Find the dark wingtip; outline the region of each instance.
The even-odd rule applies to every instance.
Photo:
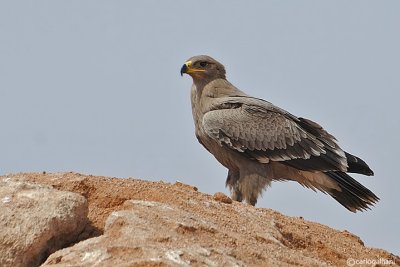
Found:
[[[347,152],[345,152],[346,157],[348,162],[348,167],[349,165],[347,172],[363,174],[363,175],[372,176],[374,175],[374,173],[367,164],[367,163],[358,157],[355,156]]]

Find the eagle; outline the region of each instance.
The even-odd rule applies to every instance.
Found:
[[[230,190],[232,199],[238,201],[245,201],[254,206],[262,193],[273,181],[295,181],[308,188],[321,191],[328,194],[351,212],[362,211],[368,209],[380,199],[376,195],[353,178],[347,173],[357,173],[369,176],[374,174],[365,161],[343,150],[334,136],[329,133],[317,123],[311,120],[296,116],[280,108],[265,100],[248,95],[227,81],[225,67],[210,56],[200,55],[192,57],[185,62],[181,69],[181,75],[187,74],[192,77],[191,97],[192,111],[195,127],[195,133],[198,140],[220,163],[228,169],[226,185]]]

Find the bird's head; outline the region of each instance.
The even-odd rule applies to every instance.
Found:
[[[185,62],[181,69],[181,76],[185,73],[189,75],[193,78],[194,82],[199,81],[211,81],[217,79],[225,79],[225,69],[223,65],[214,59],[208,56],[204,55],[199,55],[201,56],[196,56],[192,57]]]

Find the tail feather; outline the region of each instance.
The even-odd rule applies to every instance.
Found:
[[[379,201],[379,198],[372,192],[347,174],[343,172],[337,171],[325,172],[326,175],[337,183],[341,190],[341,191],[334,189],[329,190],[328,193],[329,194],[342,205],[349,210],[353,212],[367,210],[377,202]]]

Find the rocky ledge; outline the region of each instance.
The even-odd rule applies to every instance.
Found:
[[[183,266],[344,266],[348,265],[389,266],[400,266],[400,257],[380,249],[365,247],[360,238],[346,231],[337,231],[326,226],[296,217],[288,217],[270,209],[256,208],[245,204],[234,202],[220,192],[212,196],[197,191],[195,187],[178,182],[174,184],[139,180],[91,176],[74,173],[23,173],[0,176],[0,266]],[[371,262],[355,262],[368,258]]]

